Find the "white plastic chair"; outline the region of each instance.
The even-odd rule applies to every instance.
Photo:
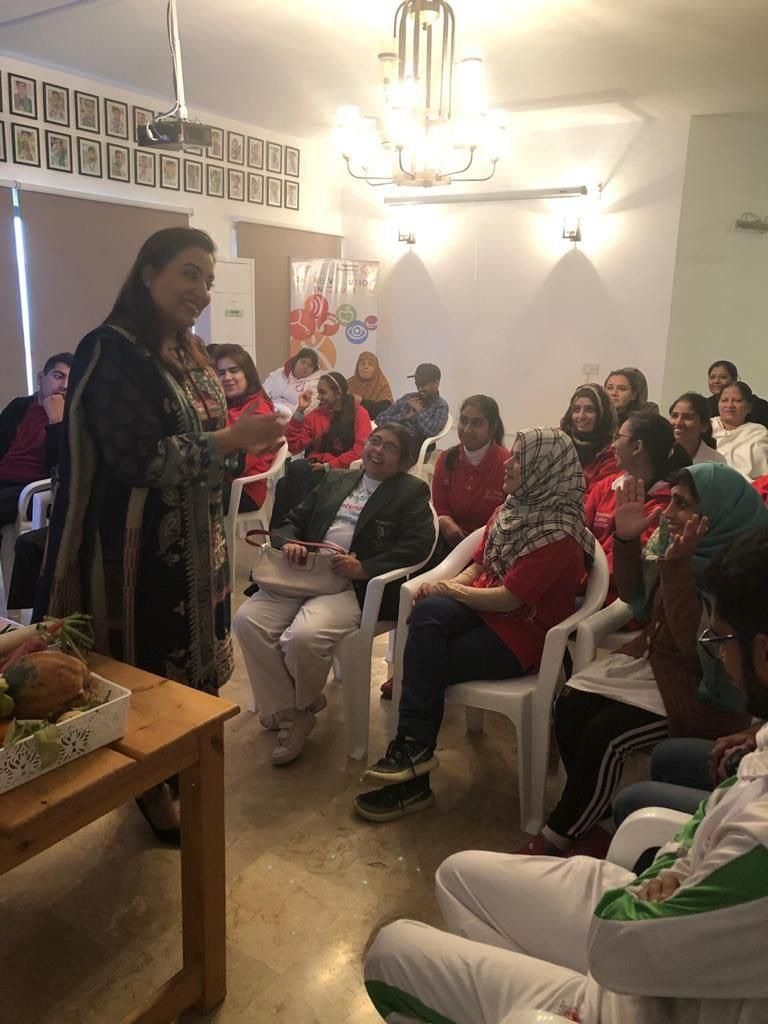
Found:
[[[7,597],[14,564],[16,540],[21,534],[45,525],[46,521],[45,514],[52,500],[51,487],[51,478],[36,481],[25,486],[19,496],[17,507],[17,516],[15,521],[2,527],[0,553],[0,615],[7,614]],[[30,519],[27,513],[31,502],[33,506],[33,515]],[[41,500],[38,505],[38,495]]]
[[[367,755],[370,717],[371,673],[371,661],[373,641],[379,635],[390,632],[398,627],[398,622],[387,620],[378,621],[384,589],[387,584],[408,577],[422,568],[432,556],[439,534],[437,513],[430,503],[433,519],[435,537],[431,550],[425,559],[413,565],[393,570],[368,581],[359,629],[344,638],[334,652],[334,661],[338,666],[334,675],[342,682],[348,757],[362,761]]]
[[[539,673],[509,680],[479,680],[448,686],[445,696],[446,703],[465,705],[467,709],[467,722],[470,732],[482,731],[482,711],[495,711],[509,718],[516,728],[518,752],[518,773],[521,827],[528,833],[538,833],[543,823],[544,791],[549,751],[551,708],[556,689],[562,678],[564,657],[569,635],[578,624],[601,608],[609,588],[609,571],[606,557],[600,545],[596,543],[594,564],[589,574],[586,592],[581,607],[547,632]],[[395,649],[395,670],[393,690],[393,711],[398,708],[402,689],[403,657],[407,635],[407,620],[410,615],[416,591],[423,583],[452,578],[468,564],[483,535],[482,527],[462,541],[438,567],[401,586],[398,626]]]
[[[428,437],[423,442],[417,459],[410,471],[410,473],[430,484],[430,464],[428,455],[428,451],[431,445],[435,444],[449,433],[453,427],[453,416],[449,413],[446,423],[442,430],[434,436]]]
[[[629,814],[614,835],[605,859],[632,871],[639,858],[646,850],[663,846],[672,839],[691,818],[689,814],[667,808],[653,807],[646,807]]]
[[[621,631],[622,627],[632,619],[632,611],[629,605],[619,599],[593,614],[579,624],[573,649],[574,674],[582,670],[595,659],[598,649],[616,651],[638,635],[638,631]]]
[[[277,480],[282,477],[286,460],[288,456],[288,447],[285,442],[277,452],[273,462],[267,471],[256,475],[240,477],[232,481],[228,512],[224,518],[225,532],[230,568],[230,579],[234,587],[236,579],[236,563],[237,547],[236,542],[239,531],[249,522],[256,521],[259,525],[253,528],[268,529],[271,512],[274,501],[274,490]],[[263,480],[267,481],[267,490],[264,504],[257,510],[242,513],[238,511],[243,490],[246,485]]]

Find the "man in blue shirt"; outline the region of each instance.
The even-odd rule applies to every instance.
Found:
[[[433,437],[440,433],[447,422],[449,414],[448,404],[439,394],[441,371],[436,365],[428,363],[419,364],[412,376],[417,391],[406,394],[376,417],[377,426],[387,422],[398,422],[406,428],[414,439],[416,453],[427,437]]]

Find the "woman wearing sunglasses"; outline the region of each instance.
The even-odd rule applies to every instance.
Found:
[[[641,482],[631,477],[617,494],[614,574],[620,597],[631,604],[635,617],[646,623],[641,633],[619,651],[590,665],[571,680],[555,706],[555,728],[558,746],[567,774],[566,787],[541,833],[521,849],[521,853],[561,855],[596,828],[583,849],[597,851],[608,838],[595,826],[608,815],[626,756],[633,751],[650,748],[668,736],[690,736],[715,739],[749,726],[740,692],[730,684],[718,660],[707,657],[697,640],[707,624],[708,611],[701,589],[704,570],[743,533],[768,524],[768,511],[755,490],[734,470],[722,464],[704,463],[681,470],[673,482],[669,504],[660,517],[657,509],[648,514]],[[643,549],[640,538],[656,520],[660,523]]]

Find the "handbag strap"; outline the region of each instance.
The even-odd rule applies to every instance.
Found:
[[[334,554],[349,554],[346,550],[339,545],[332,542],[312,542],[283,537],[277,534],[271,534],[269,530],[261,529],[248,530],[245,537],[246,542],[254,546],[262,546],[256,542],[249,539],[253,536],[271,536],[286,543],[295,543],[309,549],[322,550],[328,551]]]

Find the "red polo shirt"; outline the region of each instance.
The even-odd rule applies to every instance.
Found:
[[[46,432],[49,422],[45,409],[33,399],[29,404],[19,423],[12,441],[6,453],[0,462],[0,481],[4,481],[24,484],[47,478],[49,474],[46,459]]]
[[[453,469],[449,470],[446,462],[448,451],[441,452],[438,458],[432,484],[433,503],[439,516],[450,516],[467,534],[486,525],[496,508],[503,503],[505,497],[502,488],[505,462],[511,457],[509,451],[493,441],[479,464],[474,467],[467,458],[464,449],[460,447]]]

